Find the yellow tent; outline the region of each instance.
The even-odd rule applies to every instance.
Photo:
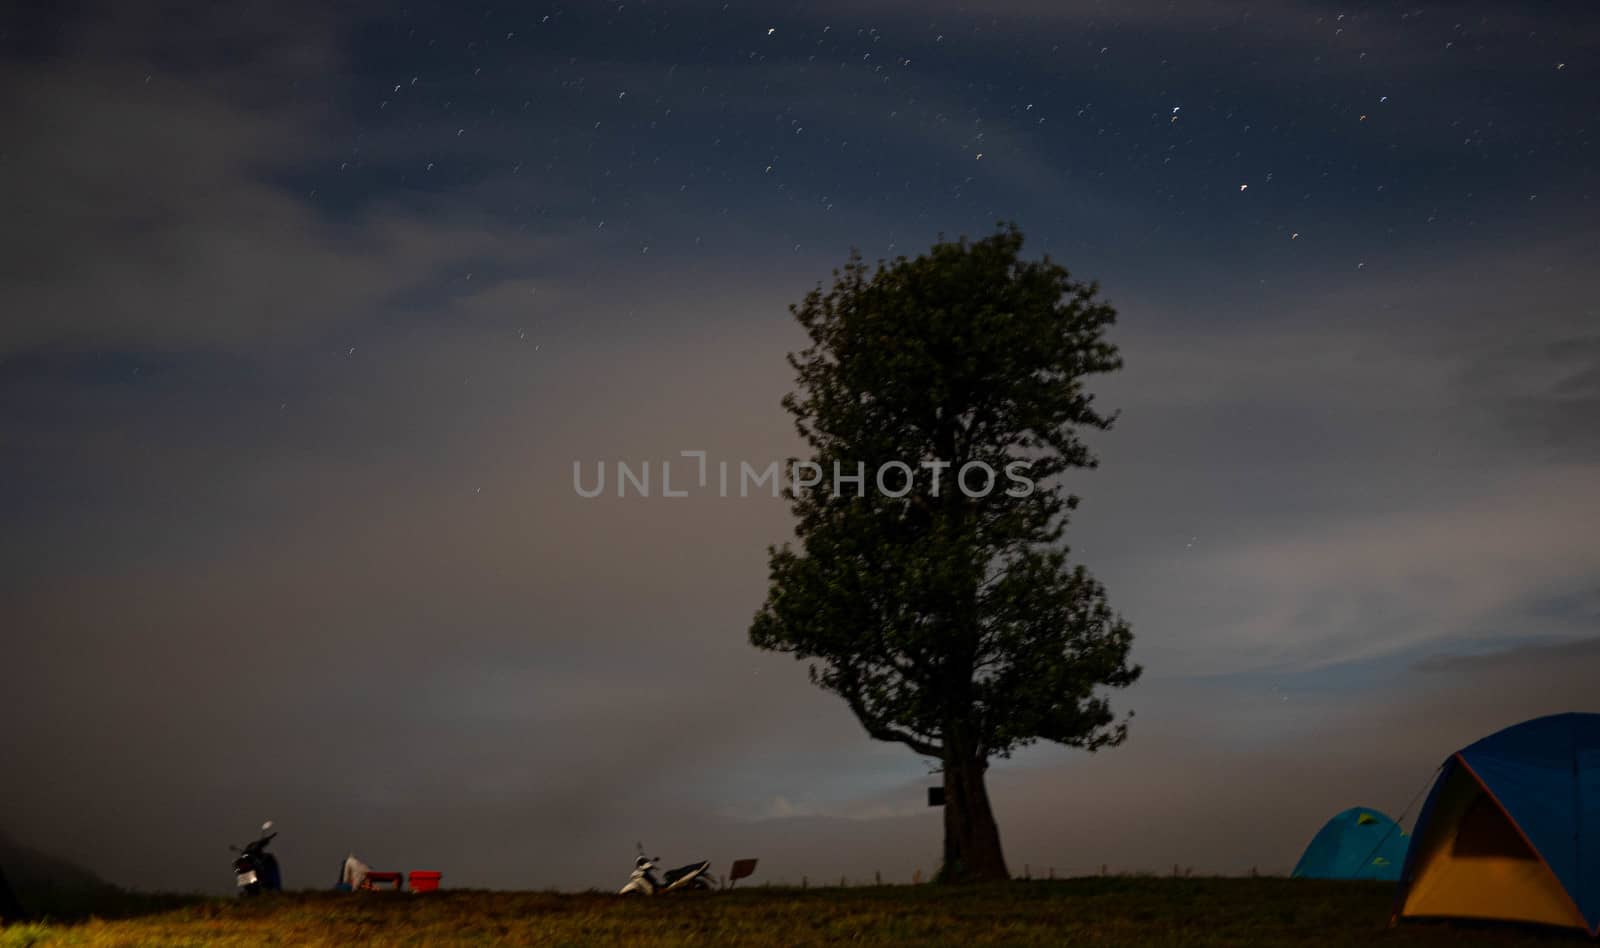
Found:
[[[1600,798],[1600,715],[1567,714],[1537,719],[1494,734],[1458,752],[1447,761],[1418,820],[1402,875],[1396,917],[1442,917],[1507,920],[1579,928],[1594,934],[1600,921],[1600,880],[1592,872],[1600,857],[1600,828],[1585,825]]]

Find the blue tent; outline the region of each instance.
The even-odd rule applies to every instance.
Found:
[[[1313,838],[1290,875],[1297,878],[1335,879],[1398,880],[1409,840],[1396,822],[1379,811],[1370,808],[1354,807],[1341,812],[1328,821]]]
[[[1499,919],[1572,927],[1600,935],[1600,714],[1567,713],[1534,719],[1487,736],[1452,755],[1444,764],[1418,820],[1415,838],[1402,873],[1397,915]]]

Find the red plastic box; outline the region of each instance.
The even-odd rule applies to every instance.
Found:
[[[411,871],[409,875],[409,886],[412,892],[429,892],[439,890],[442,873],[437,871]]]

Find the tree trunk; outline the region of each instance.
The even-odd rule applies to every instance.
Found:
[[[1010,878],[1004,859],[997,825],[989,802],[984,779],[988,761],[966,754],[948,754],[944,763],[945,817],[944,859],[939,879],[945,882],[961,882],[1006,880]]]

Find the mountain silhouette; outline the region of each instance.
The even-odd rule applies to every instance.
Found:
[[[10,920],[19,915],[62,917],[76,916],[95,911],[98,906],[121,902],[123,894],[121,890],[89,870],[64,859],[50,855],[20,843],[0,831],[0,914]]]

